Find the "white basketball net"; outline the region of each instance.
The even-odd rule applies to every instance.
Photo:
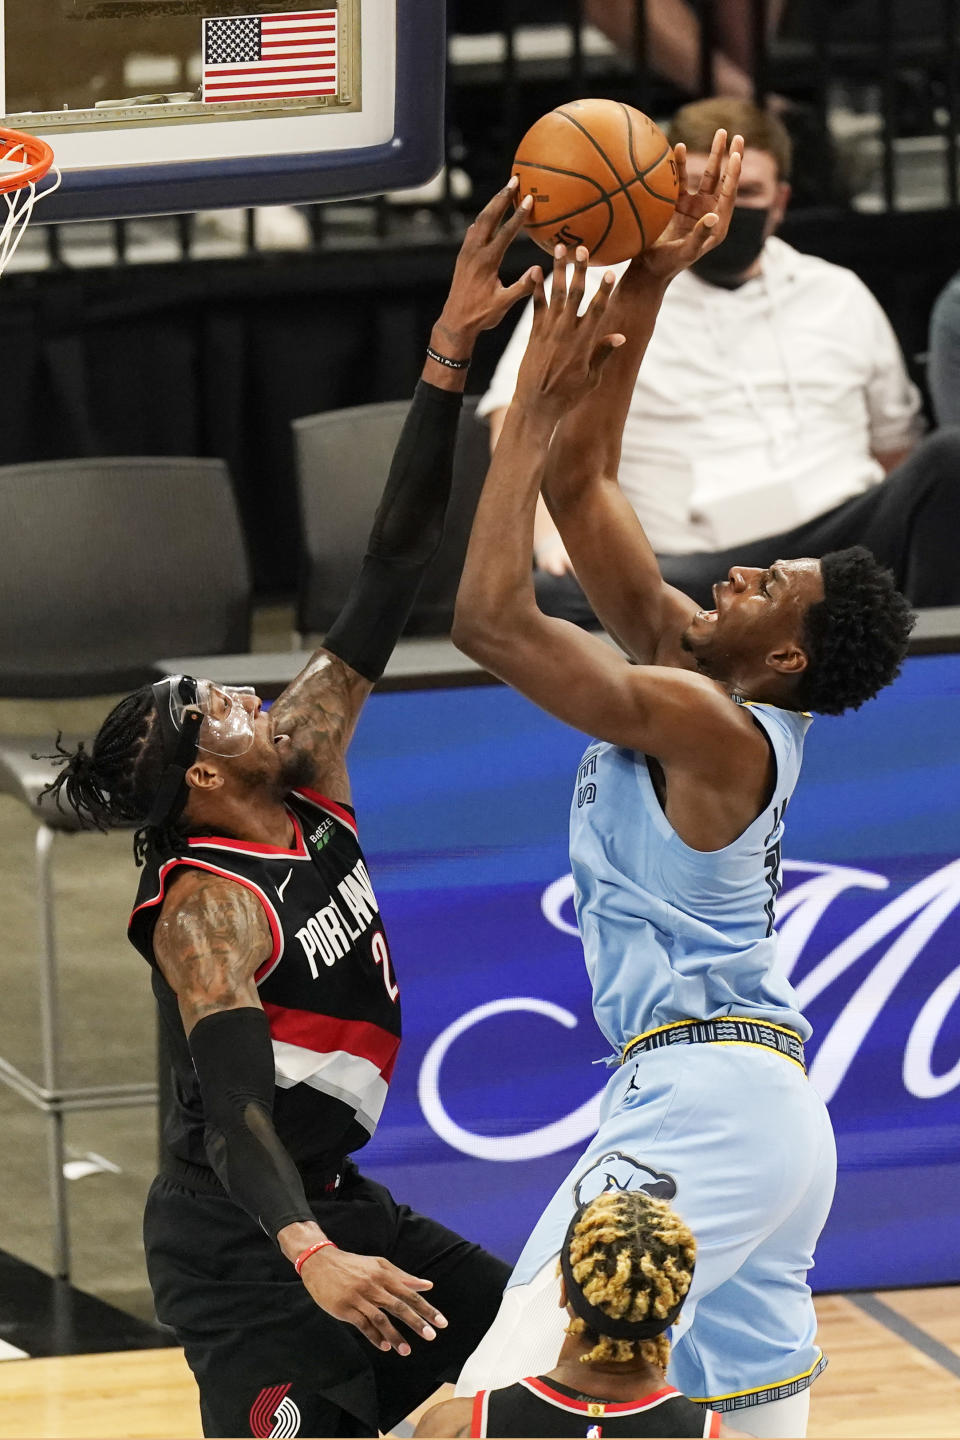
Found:
[[[36,183],[28,184],[0,194],[0,275],[4,271],[19,246],[32,215],[36,203],[54,192],[62,182],[60,173],[55,166],[41,182],[43,189],[39,191]],[[22,146],[6,145],[0,138],[0,178],[25,172],[29,169]]]

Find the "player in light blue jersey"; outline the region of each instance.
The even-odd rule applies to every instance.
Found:
[[[861,548],[812,559],[780,559],[763,569],[736,567],[715,587],[716,609],[706,612],[663,582],[640,524],[615,483],[628,403],[667,283],[724,237],[735,197],[743,141],[720,131],[699,191],[687,193],[680,146],[681,200],[662,240],[633,261],[616,291],[610,274],[581,318],[586,252],[579,249],[568,290],[565,253],[558,249],[549,304],[538,286],[532,336],[477,514],[458,602],[454,639],[478,661],[558,717],[594,737],[578,770],[572,809],[571,850],[578,913],[597,1021],[613,1052],[598,1134],[552,1200],[520,1257],[497,1320],[461,1376],[460,1394],[497,1386],[550,1369],[563,1339],[555,1261],[574,1210],[604,1190],[642,1188],[671,1202],[697,1236],[698,1258],[692,1289],[675,1334],[670,1383],[716,1410],[734,1411],[737,1429],[764,1436],[805,1434],[810,1384],[823,1366],[806,1274],[832,1199],[836,1155],[827,1110],[806,1079],[803,1044],[811,1032],[787,980],[777,970],[774,924],[784,814],[798,777],[809,710],[836,713],[859,705],[896,677],[913,618],[887,573]],[[541,484],[587,597],[632,664],[596,637],[538,612],[530,570],[535,502]]]

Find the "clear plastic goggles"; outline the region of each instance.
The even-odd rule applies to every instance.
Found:
[[[168,691],[170,718],[177,731],[182,729],[186,712],[199,710],[204,717],[198,735],[198,749],[223,758],[240,756],[251,749],[255,740],[255,723],[253,709],[248,702],[255,692],[252,686],[221,686],[207,680],[196,680],[188,676],[171,677]]]

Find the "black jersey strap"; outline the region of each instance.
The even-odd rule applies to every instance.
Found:
[[[619,1340],[640,1341],[654,1338],[666,1332],[676,1321],[686,1299],[686,1294],[664,1317],[634,1321],[612,1317],[588,1301],[574,1276],[570,1256],[570,1247],[575,1229],[587,1207],[583,1205],[574,1215],[567,1230],[560,1253],[561,1272],[563,1277],[568,1302],[576,1314],[598,1335]],[[691,1278],[694,1267],[690,1265]]]
[[[451,485],[462,394],[441,389],[421,380],[418,384],[399,439],[359,573],[343,607],[326,636],[323,647],[373,683],[379,679],[405,627],[426,569],[440,546]]]
[[[273,1238],[289,1223],[314,1220],[299,1172],[275,1131],[272,1113],[275,1083],[275,1066],[267,1016],[259,1008],[247,1007],[211,1013],[200,1020],[190,1033],[189,1046],[199,1082],[205,1121],[205,1146],[210,1163],[227,1192]]]

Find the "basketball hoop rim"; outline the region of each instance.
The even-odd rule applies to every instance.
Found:
[[[46,142],[25,132],[0,127],[0,159],[4,158],[5,152],[15,148],[22,148],[25,158],[25,169],[13,175],[0,175],[0,195],[33,186],[50,171],[54,163],[54,152]]]

